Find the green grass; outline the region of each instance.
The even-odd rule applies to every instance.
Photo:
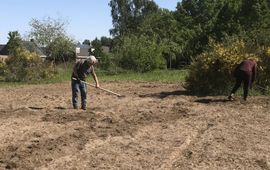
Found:
[[[0,88],[3,87],[11,87],[23,85],[27,84],[29,83],[19,82],[5,82],[1,76],[0,78]]]
[[[119,74],[113,75],[109,75],[105,73],[101,73],[97,72],[97,75],[100,81],[140,81],[140,82],[144,81],[148,81],[169,82],[175,82],[184,81],[187,74],[187,70],[157,70],[153,71],[144,73],[132,72],[124,72]]]
[[[140,73],[132,71],[125,71],[121,70],[121,73],[117,74],[112,74],[109,72],[101,70],[97,68],[96,71],[97,76],[100,82],[109,81],[140,81],[140,82],[144,81],[148,81],[169,82],[175,82],[184,81],[185,78],[188,72],[187,70],[157,70],[149,72],[144,73]],[[17,86],[31,84],[42,84],[57,83],[61,82],[70,81],[72,71],[73,63],[68,63],[65,65],[61,65],[56,68],[58,72],[58,73],[54,78],[42,80],[41,81],[25,82],[5,82],[0,76],[0,87],[11,86]],[[88,81],[93,81],[92,76],[88,76]]]
[[[184,82],[186,77],[188,73],[188,70],[157,70],[149,72],[144,73],[140,73],[131,71],[121,71],[121,73],[117,74],[109,74],[108,72],[98,69],[96,69],[96,73],[100,82],[113,81],[122,81],[145,82],[166,82],[170,83],[179,82]],[[36,82],[5,82],[0,76],[0,88],[3,87],[14,87],[22,85],[33,84],[41,84],[58,83],[68,81],[70,81],[71,77],[72,68],[72,64],[67,64],[66,66],[64,65],[57,67],[58,73],[54,78],[50,79],[48,79]],[[258,89],[254,88],[250,90],[249,94],[250,96],[265,95],[270,95],[269,92],[263,93]],[[242,87],[237,91],[236,95],[237,95],[241,96],[243,92],[242,91]],[[93,82],[93,80],[91,76],[89,76],[87,81]],[[229,88],[228,92],[229,92],[231,88]]]
[[[188,72],[187,70],[157,70],[149,72],[144,73],[140,73],[132,71],[123,71],[122,69],[121,73],[115,74],[111,74],[110,72],[102,70],[95,68],[96,73],[99,80],[100,81],[149,81],[170,82],[175,82],[184,81],[185,78]],[[48,80],[45,81],[48,83],[54,83],[59,82],[68,81],[71,79],[71,75],[73,64],[68,63],[66,66],[62,65],[57,68],[59,73],[55,78]],[[88,80],[92,81],[93,80],[91,76],[88,76]]]

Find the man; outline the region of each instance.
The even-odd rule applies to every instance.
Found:
[[[248,60],[244,60],[238,65],[234,71],[234,77],[236,78],[236,82],[235,85],[232,90],[230,95],[228,97],[229,100],[233,100],[234,98],[233,99],[234,94],[238,89],[241,85],[242,81],[243,83],[244,97],[243,95],[244,100],[247,100],[249,86],[250,88],[255,79],[256,75],[256,69],[257,65],[255,61],[250,59]]]
[[[73,107],[74,109],[78,109],[78,95],[80,91],[81,97],[81,109],[86,110],[87,94],[87,84],[81,81],[85,81],[87,75],[91,74],[96,84],[96,88],[100,87],[99,86],[98,78],[97,77],[95,73],[93,65],[97,63],[97,59],[93,56],[90,56],[90,58],[84,61],[80,61],[76,63],[73,69],[72,78],[72,84],[71,82],[72,88],[72,101]]]

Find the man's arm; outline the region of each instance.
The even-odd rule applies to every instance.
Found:
[[[96,84],[96,88],[99,88],[100,87],[98,79],[94,70],[94,68],[92,68],[92,70],[91,74],[93,78],[94,79]]]
[[[74,65],[73,70],[73,75],[72,76],[77,79],[79,79],[78,74],[78,68],[79,62],[78,62]]]

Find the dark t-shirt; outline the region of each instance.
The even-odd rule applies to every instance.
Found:
[[[89,74],[94,72],[94,68],[92,64],[90,67],[87,63],[87,61],[80,61],[76,63],[73,69],[72,77],[76,78],[80,78],[78,79],[85,81],[86,76],[89,75]],[[77,76],[76,74],[77,72]]]
[[[256,69],[257,65],[255,61],[251,60],[243,60],[236,68],[234,74],[235,72],[235,76],[239,71],[243,71],[245,72],[249,75],[251,76],[251,80],[254,81],[255,79],[256,73]]]
[[[240,70],[244,71],[251,72],[254,70],[256,70],[256,62],[251,60],[246,60],[242,61],[238,66],[237,69]]]

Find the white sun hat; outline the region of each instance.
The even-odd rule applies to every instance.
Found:
[[[96,63],[97,62],[97,58],[96,60],[95,56],[91,55],[88,59],[91,63]]]

